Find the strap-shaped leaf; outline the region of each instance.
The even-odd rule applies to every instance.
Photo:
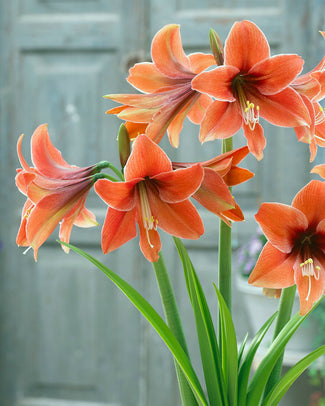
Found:
[[[82,250],[69,244],[58,241],[62,244],[68,247],[91,262],[109,278],[126,296],[130,301],[142,314],[146,318],[156,331],[167,346],[185,375],[200,406],[209,406],[202,388],[189,359],[177,340],[164,321],[151,305],[145,300],[141,294],[119,276],[96,259]]]
[[[230,406],[237,406],[238,373],[238,355],[236,334],[231,314],[218,288],[214,285],[218,297],[220,318],[221,333],[220,338],[221,336],[222,362],[227,389],[228,400]]]
[[[325,353],[325,345],[322,346],[306,356],[295,365],[287,372],[283,376],[273,388],[265,400],[263,401],[262,406],[270,406],[277,405],[281,399],[290,387],[299,376],[307,369],[310,364]]]
[[[308,315],[300,316],[297,312],[284,327],[273,342],[257,369],[249,385],[247,393],[247,401],[246,406],[254,406],[259,405],[266,383],[277,360],[280,356],[291,337],[306,317]]]
[[[206,384],[210,405],[218,405],[227,406],[227,401],[225,384],[222,370],[220,353],[212,319],[204,293],[192,263],[183,244],[178,238],[173,238],[183,265],[184,273],[189,295],[195,318],[202,363]]]
[[[259,346],[266,333],[276,317],[279,312],[275,312],[265,323],[256,334],[253,339],[250,345],[248,350],[243,359],[241,366],[239,370],[238,383],[238,406],[246,406],[246,401],[247,389],[251,368],[253,361],[254,357]]]
[[[238,353],[238,368],[240,367],[243,356],[247,341],[248,337],[248,333],[247,332],[242,342],[241,343]]]

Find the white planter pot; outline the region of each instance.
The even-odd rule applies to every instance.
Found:
[[[251,339],[273,313],[278,310],[279,299],[266,297],[262,292],[262,289],[249,285],[246,278],[239,276],[237,278],[237,286],[238,290],[242,295],[243,301],[249,316],[251,330],[252,330]],[[307,318],[293,335],[286,347],[288,351],[303,353],[309,353],[313,348],[313,341],[317,332],[317,325],[314,319]],[[261,344],[264,348],[268,346],[272,340],[275,322],[273,323]],[[294,314],[299,311],[299,297],[296,295],[293,307],[292,314]]]

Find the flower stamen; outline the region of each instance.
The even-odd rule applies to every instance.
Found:
[[[314,266],[314,262],[312,258],[308,258],[308,259],[301,263],[300,262],[300,266],[302,271],[302,276],[307,276],[309,281],[308,292],[305,300],[308,301],[311,291],[311,277],[313,277],[317,280],[319,280],[320,272],[320,267],[316,265],[317,266]]]
[[[243,89],[239,84],[237,84],[236,88],[243,119],[245,124],[249,126],[250,130],[254,130],[255,126],[259,121],[259,109],[260,111],[259,105],[255,106],[255,104],[251,102],[247,99]]]
[[[154,218],[151,212],[151,210],[146,189],[144,182],[139,182],[138,187],[139,185],[139,191],[141,207],[142,217],[143,221],[143,225],[146,231],[147,239],[148,242],[151,248],[154,248],[154,245],[151,243],[149,234],[149,230],[153,230],[152,229],[156,230],[158,225],[158,220]]]

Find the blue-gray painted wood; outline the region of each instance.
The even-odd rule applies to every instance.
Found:
[[[103,275],[72,253],[66,256],[56,244],[57,230],[39,252],[39,262],[35,264],[30,251],[25,255],[14,245],[23,198],[15,189],[13,178],[18,163],[15,150],[18,136],[24,131],[24,154],[29,154],[28,140],[37,125],[47,121],[51,138],[69,163],[83,166],[105,159],[117,161],[115,137],[120,121],[103,113],[114,103],[101,99],[104,94],[131,91],[125,79],[129,65],[150,56],[150,42],[153,35],[166,23],[181,23],[181,34],[186,52],[208,51],[208,30],[213,27],[224,40],[234,20],[251,19],[261,27],[269,39],[273,53],[297,52],[308,59],[308,69],[318,62],[325,50],[317,31],[324,28],[324,5],[322,1],[314,1],[312,10],[304,0],[248,1],[196,0],[168,1],[152,0],[95,1],[14,0],[0,2],[0,130],[1,205],[0,334],[0,404],[6,406],[160,406],[180,404],[172,359],[159,338],[137,312]],[[308,146],[297,143],[293,130],[275,129],[264,125],[268,146],[261,164],[250,156],[244,162],[257,174],[252,181],[234,188],[235,197],[252,218],[260,202],[276,200],[289,203],[296,192],[309,179]],[[125,245],[121,250],[105,256],[100,251],[100,228],[73,230],[71,241],[98,257],[141,291],[162,314],[153,270],[139,252],[137,239]],[[186,242],[194,263],[200,265],[200,277],[208,294],[211,307],[215,309],[216,303],[211,282],[217,280],[217,262],[218,220],[208,213],[202,212],[207,233],[197,242]],[[186,293],[181,267],[170,239],[163,237],[163,250],[171,270],[181,314],[187,324],[185,328],[194,364],[202,378],[189,300]],[[208,142],[201,149],[198,139],[198,128],[186,121],[179,150],[173,150],[163,141],[173,160],[203,160],[220,153],[220,142]],[[245,334],[248,321],[234,287],[234,314],[240,337]],[[245,240],[255,226],[252,221],[234,226],[235,244]],[[100,225],[104,218],[106,206],[91,193],[86,206],[95,211]],[[240,135],[235,137],[235,146],[244,145],[244,137]]]

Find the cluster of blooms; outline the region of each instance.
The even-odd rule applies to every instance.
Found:
[[[108,165],[102,163],[85,168],[70,166],[63,159],[60,152],[51,144],[45,124],[38,127],[32,137],[31,145],[33,168],[27,164],[21,153],[21,137],[18,142],[18,153],[22,168],[18,170],[16,181],[19,190],[27,196],[17,240],[19,246],[33,247],[36,259],[38,250],[60,222],[60,240],[68,242],[73,225],[89,227],[96,224],[95,216],[84,207],[87,194],[93,185],[96,192],[109,206],[102,231],[102,248],[104,253],[109,253],[136,236],[138,225],[141,251],[150,262],[158,261],[161,245],[158,228],[180,238],[198,239],[204,232],[203,222],[190,198],[194,199],[228,224],[232,221],[241,221],[244,217],[228,188],[251,179],[253,173],[237,166],[249,152],[261,161],[266,143],[260,116],[275,126],[294,127],[298,140],[310,145],[310,161],[314,160],[318,146],[325,146],[325,114],[319,102],[325,95],[325,58],[311,71],[301,75],[303,61],[300,56],[287,54],[271,56],[268,42],[259,28],[249,20],[234,23],[224,46],[212,30],[212,54],[194,53],[187,56],[182,47],[179,26],[175,24],[165,26],[154,37],[151,48],[152,62],[140,63],[130,69],[127,81],[142,93],[134,94],[111,94],[106,97],[121,104],[107,112],[124,120],[129,139],[133,144],[132,152],[126,156],[123,174],[118,180],[99,172]],[[277,289],[297,284],[301,302],[301,313],[305,314],[324,292],[325,282],[325,205],[325,184],[320,181],[312,181],[298,193],[290,206],[274,203],[263,203],[256,217],[268,241],[248,281],[254,285]],[[185,117],[200,127],[199,138],[201,142],[229,138],[242,128],[247,141],[247,146],[223,154],[208,161],[192,163],[172,162],[158,144],[167,131],[171,146],[178,147],[180,134]],[[312,170],[325,178],[325,165],[319,165]]]

